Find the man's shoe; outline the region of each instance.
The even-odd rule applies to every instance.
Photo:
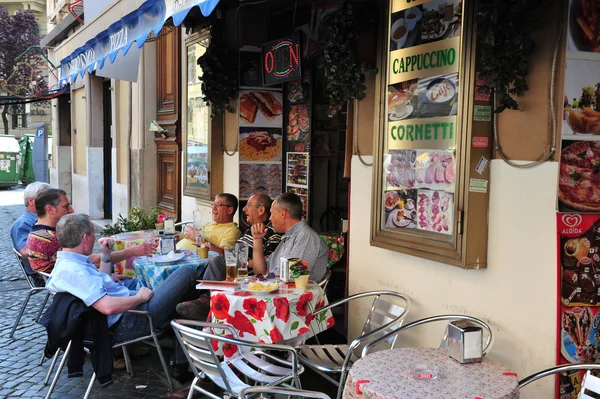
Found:
[[[178,314],[185,318],[195,320],[205,320],[210,310],[210,297],[206,295],[201,295],[198,299],[191,301],[184,302],[180,303],[176,306],[176,310]]]
[[[122,370],[126,368],[126,365],[124,359],[114,359],[113,362],[113,369],[118,370]]]

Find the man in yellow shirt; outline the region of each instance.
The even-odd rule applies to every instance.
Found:
[[[241,233],[236,223],[232,222],[238,207],[238,200],[234,195],[227,193],[223,193],[215,196],[214,202],[212,206],[212,212],[213,222],[207,223],[204,227],[204,232],[203,239],[210,243],[210,251],[216,252],[223,255],[225,247],[234,247]],[[185,232],[185,238],[177,244],[177,249],[186,249],[190,250],[195,249],[195,241],[196,231],[192,225],[187,225]]]

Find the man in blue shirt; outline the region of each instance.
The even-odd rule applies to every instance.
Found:
[[[35,206],[35,200],[40,192],[51,186],[44,182],[32,182],[24,189],[24,198],[25,212],[12,225],[10,234],[14,248],[23,256],[24,266],[28,275],[32,276],[36,275],[32,269],[28,261],[28,256],[26,246],[27,238],[38,218]]]
[[[154,291],[144,287],[137,291],[131,291],[122,283],[114,281],[110,274],[112,267],[110,256],[112,245],[111,239],[103,239],[99,241],[102,253],[100,267],[96,268],[89,258],[94,246],[94,228],[89,216],[81,214],[69,214],[62,217],[56,227],[57,238],[63,249],[57,253],[57,259],[47,286],[50,290],[69,293],[79,298],[88,306],[92,307],[107,316],[109,328],[114,335],[114,343],[128,341],[148,334],[150,329],[147,317],[126,312],[131,309],[148,311],[156,328],[166,328],[170,320],[176,317],[175,308],[177,304],[187,292],[195,287],[195,270],[189,267],[181,267],[174,272]]]

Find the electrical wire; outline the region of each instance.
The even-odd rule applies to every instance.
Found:
[[[556,105],[555,107],[555,86],[557,63],[558,63],[559,47],[562,42],[564,27],[564,7],[562,12],[559,14],[559,28],[556,42],[554,48],[552,63],[549,97],[551,116],[552,141],[549,152],[538,160],[525,164],[517,164],[507,158],[502,149],[499,139],[497,123],[497,113],[494,112],[493,125],[493,130],[495,146],[496,151],[504,162],[513,167],[522,169],[536,166],[552,158],[556,152],[557,138]],[[497,98],[494,94],[494,109],[496,108]]]
[[[358,101],[354,100],[356,101],[353,101],[354,105],[354,118],[353,122],[354,138],[353,137],[354,143],[354,151],[356,155],[357,155],[359,160],[364,166],[370,167],[374,164],[372,163],[368,163],[364,161],[360,153],[358,146],[358,129],[357,125],[358,117]]]

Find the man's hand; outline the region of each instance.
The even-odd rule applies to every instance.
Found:
[[[191,224],[187,224],[185,227],[184,234],[184,238],[188,239],[195,242],[196,238],[196,229]]]
[[[137,293],[136,296],[140,298],[143,301],[140,303],[144,303],[150,300],[150,299],[153,295],[153,291],[146,287],[142,287]]]
[[[260,223],[252,225],[251,230],[253,238],[254,239],[261,239],[267,235],[268,230],[265,228],[264,223]]]
[[[113,281],[118,282],[122,282],[124,280],[128,279],[129,277],[123,275],[112,273],[114,274],[111,274]]]
[[[110,258],[110,254],[112,251],[113,245],[113,241],[112,239],[107,237],[103,237],[98,240],[99,247],[103,258]]]

